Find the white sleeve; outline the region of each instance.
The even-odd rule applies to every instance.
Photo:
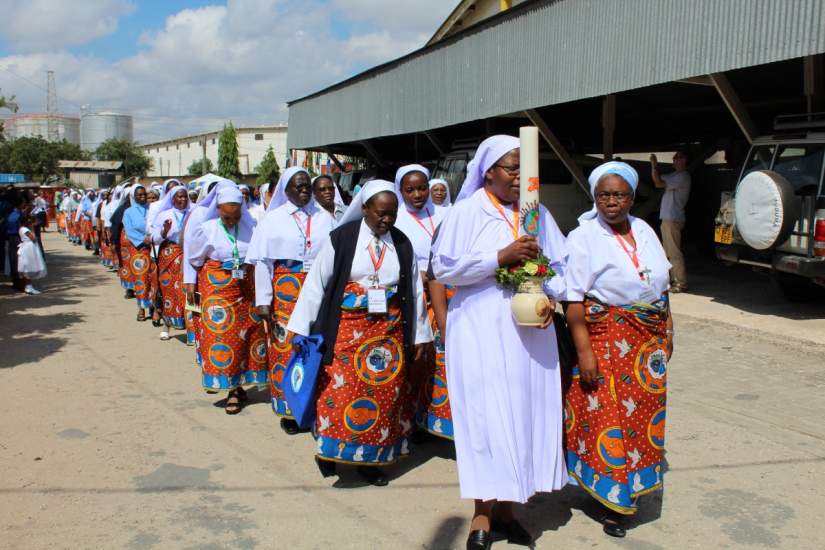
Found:
[[[308,336],[312,325],[317,318],[324,296],[325,290],[334,273],[335,251],[331,241],[327,240],[322,247],[312,265],[306,278],[287,327],[290,332],[304,336]]]
[[[566,267],[566,272],[564,277],[566,282],[566,300],[572,302],[579,302],[583,301],[586,293],[592,289],[595,278],[590,262],[591,254],[586,245],[575,231],[568,238],[567,246],[569,254]]]
[[[464,254],[456,258],[451,257],[441,254],[433,254],[432,259],[433,272],[437,281],[443,284],[455,286],[468,286],[494,276],[495,271],[498,267],[498,251],[482,251]]]
[[[255,306],[268,306],[272,305],[273,293],[272,283],[274,270],[273,265],[273,260],[269,259],[258,260],[254,263],[255,283]]]
[[[190,241],[193,235],[195,227],[190,223],[192,215],[192,212],[190,212],[184,226],[183,233],[184,244],[183,245],[183,255],[184,259],[183,264],[183,280],[184,284],[197,284],[197,270],[190,262],[191,246]]]
[[[202,229],[202,225],[199,225],[185,241],[185,245],[189,252],[187,257],[185,254],[185,265],[191,266],[194,271],[205,263],[208,253],[209,243]],[[184,283],[187,283],[186,278],[184,278]],[[194,282],[197,280],[197,274]]]
[[[414,289],[416,304],[415,303],[416,319],[415,344],[429,343],[433,341],[433,334],[425,303],[423,281],[418,270],[417,260],[414,257],[412,273],[414,282]]]

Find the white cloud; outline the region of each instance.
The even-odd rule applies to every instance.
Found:
[[[16,48],[21,51],[38,52],[79,45],[114,33],[117,29],[119,18],[134,11],[134,6],[128,0],[1,0],[0,5],[0,33]]]
[[[229,0],[227,5],[183,10],[167,18],[161,29],[144,29],[137,54],[112,62],[62,51],[0,57],[0,85],[6,94],[16,93],[22,110],[39,111],[45,103],[45,91],[11,76],[4,68],[36,83],[43,83],[45,70],[55,68],[60,108],[65,112],[77,112],[80,104],[90,104],[94,108],[110,108],[132,113],[135,117],[136,138],[144,142],[218,128],[226,119],[238,125],[261,124],[287,120],[285,102],[318,90],[373,65],[392,59],[423,45],[451,8],[450,2],[427,0],[416,2],[375,1],[371,12],[365,0]],[[352,31],[345,39],[334,27],[342,24]]]

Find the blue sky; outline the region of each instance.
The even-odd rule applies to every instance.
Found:
[[[59,105],[63,112],[76,113],[81,105],[129,112],[135,116],[136,139],[145,142],[218,128],[228,119],[238,124],[267,124],[287,120],[286,102],[421,47],[453,8],[458,0],[231,0],[221,1],[175,0],[0,0],[0,86],[4,95],[16,94],[22,111],[41,111],[45,103],[45,71],[55,70]]]

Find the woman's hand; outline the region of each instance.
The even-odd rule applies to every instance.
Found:
[[[164,221],[163,226],[161,231],[161,235],[165,240],[167,236],[169,231],[170,230],[172,225],[172,220],[168,219]]]
[[[270,319],[270,310],[271,310],[270,306],[256,306],[255,309],[257,315],[262,318],[269,319]]]
[[[554,315],[555,309],[555,303],[549,296],[547,300],[544,304],[540,312],[539,311],[539,316],[545,318],[544,322],[540,325],[539,329],[545,329],[549,327],[553,322]]]
[[[507,267],[520,264],[528,260],[537,258],[539,253],[539,248],[537,240],[531,236],[523,236],[498,252],[498,263],[500,267]]]
[[[184,284],[184,290],[186,297],[187,302],[190,304],[195,304],[195,284],[189,283]]]
[[[597,359],[591,347],[584,354],[580,353],[578,355],[578,366],[580,373],[580,383],[587,388],[595,388],[598,384],[599,369]]]

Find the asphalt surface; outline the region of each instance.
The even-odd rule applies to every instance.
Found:
[[[279,548],[463,548],[472,504],[459,500],[454,457],[450,443],[433,440],[415,448],[412,457],[394,467],[388,488],[366,487],[350,470],[339,480],[321,478],[313,462],[313,441],[309,435],[290,437],[281,432],[264,393],[252,393],[252,403],[239,416],[224,415],[216,397],[202,393],[193,352],[180,338],[163,343],[150,323],[135,323],[135,303],[123,299],[118,282],[87,253],[51,232],[44,236],[50,273],[41,296],[14,295],[6,283],[0,291],[0,379],[4,397],[0,442],[0,547],[17,549],[92,548],[162,549]],[[665,491],[646,497],[626,540],[609,539],[594,520],[597,508],[576,488],[536,497],[517,513],[537,539],[536,548],[769,548],[822,549],[825,543],[821,522],[825,481],[825,367],[825,347],[808,337],[806,321],[821,322],[825,309],[804,309],[804,316],[747,310],[749,323],[742,323],[735,301],[697,279],[697,294],[676,297],[676,352],[670,366]],[[753,282],[754,304],[769,292]],[[508,548],[502,540],[493,548]]]

